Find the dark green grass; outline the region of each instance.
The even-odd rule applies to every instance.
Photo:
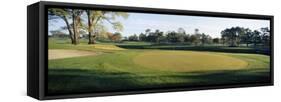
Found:
[[[217,52],[234,53],[246,53],[259,54],[263,54],[270,55],[270,51],[269,48],[263,48],[245,47],[246,46],[240,47],[236,47],[218,46],[208,45],[204,46],[200,46],[184,45],[156,45],[150,44],[152,45],[145,44],[141,45],[143,44],[117,44],[118,47],[129,49],[152,49],[169,50],[180,50],[197,51],[206,51]]]
[[[223,85],[238,84],[261,83],[269,82],[269,78],[270,78],[268,70],[262,69],[249,70],[229,71],[204,72],[188,73],[166,74],[157,74],[139,75],[130,73],[120,72],[116,73],[112,72],[103,73],[105,72],[92,71],[75,69],[68,70],[66,69],[51,69],[49,72],[48,86],[49,86],[48,90],[49,94],[57,94],[89,92],[94,92],[117,91],[135,90],[156,88],[179,87],[196,87],[210,85]]]

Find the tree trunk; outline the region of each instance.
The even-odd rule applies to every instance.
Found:
[[[72,33],[70,25],[66,17],[64,15],[63,19],[66,23],[68,31],[69,31],[69,36],[71,40],[71,44],[75,44],[74,43],[73,33]]]
[[[78,42],[77,39],[78,41],[77,34],[78,34],[77,31],[77,23],[76,25],[77,21],[76,22],[77,17],[75,15],[74,9],[72,12],[73,24],[73,31],[74,35],[73,33],[74,37],[73,35],[74,41],[73,39],[73,44],[76,45],[78,44]]]
[[[89,10],[87,10],[88,22],[88,32],[89,34],[88,35],[89,39],[88,44],[95,44],[94,38],[92,32],[93,34],[92,29],[93,23],[91,19],[91,11]]]

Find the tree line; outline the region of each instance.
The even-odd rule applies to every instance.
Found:
[[[267,27],[260,28],[259,30],[252,30],[248,28],[238,27],[230,27],[232,28],[228,28],[222,31],[221,32],[222,43],[225,44],[225,43],[229,45],[230,46],[240,46],[242,44],[246,44],[247,48],[249,45],[249,44],[253,44],[253,46],[262,45],[269,46],[270,44],[270,29]]]
[[[155,31],[151,31],[151,29],[147,29],[146,28],[145,33],[140,33],[139,36],[135,34],[128,37],[123,40],[134,41],[142,41],[154,43],[159,44],[189,44],[200,45],[209,44],[213,43],[213,39],[210,35],[203,33],[199,33],[199,29],[195,29],[195,33],[193,34],[187,34],[185,30],[182,28],[178,28],[177,31],[169,31],[164,34],[164,32],[157,29]]]
[[[255,30],[253,31],[248,28],[238,27],[233,27],[231,28],[227,28],[222,31],[221,32],[221,38],[213,38],[209,35],[204,33],[199,33],[199,29],[195,29],[193,34],[187,34],[185,30],[182,28],[178,28],[178,30],[176,31],[169,31],[164,34],[164,32],[157,29],[155,31],[151,31],[151,29],[146,29],[144,33],[140,33],[139,35],[135,34],[124,38],[125,41],[141,41],[154,43],[159,44],[190,44],[195,45],[216,44],[221,44],[230,46],[235,47],[235,46],[239,46],[242,44],[246,44],[247,47],[250,44],[254,44],[254,46],[259,45],[257,44],[269,45],[270,39],[270,31],[268,27],[261,28],[260,30]]]
[[[72,9],[52,8],[48,10],[48,20],[54,20],[59,19],[63,20],[66,26],[62,27],[62,29],[64,29],[68,31],[70,40],[71,40],[71,44],[77,45],[79,42],[80,37],[83,32],[87,32],[88,34],[88,44],[95,44],[95,40],[99,32],[105,32],[106,30],[104,23],[105,22],[109,23],[114,29],[118,31],[122,31],[123,30],[123,26],[120,22],[116,20],[118,16],[125,19],[128,18],[129,14],[124,12],[118,12],[102,11],[92,10]],[[113,39],[116,39],[120,37],[119,34],[114,34]],[[87,17],[82,17],[84,13]]]

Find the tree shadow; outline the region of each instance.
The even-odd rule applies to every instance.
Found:
[[[105,72],[96,70],[92,71],[93,70],[69,69],[54,69],[50,68],[48,72],[48,94],[50,95],[69,94],[80,93],[97,92],[95,93],[102,92],[126,91],[135,90],[141,90],[162,88],[183,87],[198,87],[212,85],[225,85],[234,84],[257,83],[265,83],[270,82],[270,75],[269,70],[263,69],[240,70],[230,71],[224,70],[226,71],[215,71],[193,72],[184,72],[173,74],[155,74],[141,75],[124,72]]]

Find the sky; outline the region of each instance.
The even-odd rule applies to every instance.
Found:
[[[198,16],[174,15],[160,14],[142,13],[129,13],[128,12],[129,16],[127,19],[119,18],[115,19],[122,23],[124,28],[121,32],[122,36],[131,36],[129,35],[144,33],[146,29],[150,28],[153,32],[157,29],[164,32],[171,31],[177,31],[178,28],[182,28],[189,34],[194,34],[196,28],[199,29],[199,33],[204,33],[209,35],[213,37],[213,38],[221,36],[220,32],[225,29],[238,26],[246,28],[250,28],[252,30],[257,30],[261,28],[262,27],[266,27],[270,28],[270,21],[268,20],[242,19],[236,18],[210,17]],[[58,19],[54,21],[49,21],[49,26],[48,28],[49,32],[53,30],[57,30],[64,26],[66,26],[64,22],[60,19]],[[105,22],[104,23],[104,24],[109,32],[116,32],[109,23]],[[67,31],[64,32],[68,33]]]

